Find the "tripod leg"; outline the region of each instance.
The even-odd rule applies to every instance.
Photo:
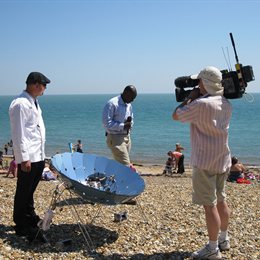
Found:
[[[98,208],[95,214],[90,223],[90,224],[94,224],[93,223],[96,217],[97,218],[98,217],[101,211],[101,209],[102,205],[98,205]]]

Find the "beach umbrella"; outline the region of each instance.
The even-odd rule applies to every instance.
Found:
[[[75,152],[71,153],[65,152],[67,153],[57,154],[51,158],[51,163],[60,175],[63,180],[68,183],[73,190],[85,200],[91,203],[95,203],[113,205],[124,203],[140,195],[145,190],[145,184],[143,179],[134,171],[130,168],[114,160],[92,154],[87,154]]]

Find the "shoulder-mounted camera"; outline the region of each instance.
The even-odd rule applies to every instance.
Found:
[[[224,88],[224,97],[230,99],[234,99],[241,98],[245,92],[247,85],[247,83],[254,80],[254,76],[253,69],[251,65],[244,66],[241,64],[239,62],[232,33],[230,33],[230,37],[235,54],[236,62],[235,67],[236,71],[228,70],[221,70],[222,76],[222,85]],[[176,101],[181,102],[185,100],[188,96],[193,88],[199,84],[199,79],[193,79],[189,76],[182,76],[175,79],[174,83],[176,87],[175,89]]]

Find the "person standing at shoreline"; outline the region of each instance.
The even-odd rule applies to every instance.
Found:
[[[176,108],[172,116],[174,120],[190,123],[192,153],[191,154],[191,164],[193,167],[192,180],[193,190],[192,199],[193,203],[200,205],[204,207],[209,240],[208,244],[200,250],[193,253],[192,256],[195,259],[221,259],[221,250],[229,250],[230,244],[228,234],[229,217],[231,212],[226,201],[225,186],[226,181],[231,164],[231,159],[230,150],[228,144],[228,131],[232,110],[230,102],[223,96],[224,89],[221,83],[222,79],[222,74],[217,68],[209,66],[204,69],[197,75],[192,76],[193,79],[199,79],[199,87],[192,90],[187,99]]]
[[[77,143],[73,146],[76,148],[76,152],[83,153],[83,145],[81,141],[82,140],[77,140]]]
[[[134,85],[127,85],[122,94],[114,97],[109,100],[104,107],[102,120],[106,133],[106,139],[107,145],[110,149],[112,153],[115,160],[127,166],[131,166],[130,156],[131,144],[130,132],[133,125],[133,112],[131,102],[133,102],[137,95],[137,91]]]
[[[9,108],[9,113],[14,154],[18,165],[17,182],[14,204],[13,219],[16,225],[15,230],[17,236],[26,236],[30,241],[37,239],[42,242],[46,242],[44,237],[37,226],[37,224],[40,220],[40,218],[35,212],[33,195],[41,178],[45,163],[44,164],[45,154],[45,126],[42,116],[42,112],[38,102],[37,97],[42,95],[46,89],[46,85],[50,83],[50,80],[40,72],[31,72],[28,76],[26,82],[26,89],[16,98],[12,102]]]
[[[184,161],[184,155],[182,151],[185,149],[181,146],[181,144],[180,143],[176,143],[176,146],[175,151],[181,153],[181,155],[178,160],[178,168],[177,173],[182,174],[185,172]]]

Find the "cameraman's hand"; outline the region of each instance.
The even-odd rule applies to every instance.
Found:
[[[201,94],[200,93],[200,89],[198,88],[193,88],[189,95],[188,96],[188,100],[191,100],[192,101],[198,98],[198,96],[199,98]]]
[[[176,114],[177,109],[182,107],[188,104],[194,100],[201,96],[200,88],[193,88],[189,95],[188,95],[187,99],[182,102],[175,110],[173,113],[172,118],[175,120],[179,120],[177,113]]]

